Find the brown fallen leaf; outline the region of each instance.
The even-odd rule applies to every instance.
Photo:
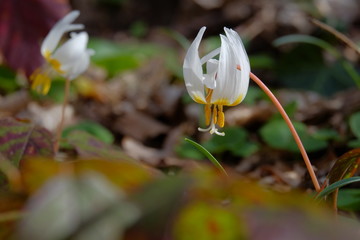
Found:
[[[142,161],[152,166],[156,166],[159,164],[163,157],[163,151],[160,150],[155,148],[148,147],[144,145],[140,142],[135,140],[135,139],[129,137],[125,137],[122,141],[122,147],[126,154],[135,159],[138,160]]]
[[[161,134],[165,133],[169,130],[168,126],[148,115],[133,108],[132,103],[128,104],[126,109],[123,109],[123,114],[116,119],[113,124],[113,130],[120,132],[125,135],[133,138],[140,141],[144,141],[145,139],[155,137]]]

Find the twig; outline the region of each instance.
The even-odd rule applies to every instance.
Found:
[[[59,144],[61,139],[62,133],[63,128],[65,119],[65,112],[68,100],[70,87],[70,80],[67,78],[66,77],[65,84],[65,90],[63,104],[62,103],[61,119],[59,125],[57,129],[55,141],[54,146],[54,150],[55,154],[58,152],[59,148]]]
[[[328,25],[323,23],[320,21],[316,19],[312,18],[311,21],[313,23],[319,27],[331,33],[346,44],[351,48],[357,52],[359,55],[360,53],[360,47],[357,46],[353,41],[343,34],[338,31],[332,27]]]
[[[299,136],[296,130],[287,114],[280,103],[274,95],[268,88],[257,76],[252,73],[250,73],[250,77],[268,96],[276,107],[288,126],[299,149],[304,161],[316,191],[319,192],[321,189],[313,168],[305,149]]]

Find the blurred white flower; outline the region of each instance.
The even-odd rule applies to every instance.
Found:
[[[184,78],[187,90],[189,94],[195,102],[205,105],[205,117],[206,123],[209,127],[205,129],[199,128],[199,131],[210,131],[211,135],[212,133],[223,136],[224,132],[219,132],[216,126],[223,127],[225,122],[225,118],[223,110],[223,106],[234,106],[240,103],[244,98],[248,89],[250,70],[250,66],[247,54],[240,38],[238,34],[231,29],[224,28],[226,36],[220,34],[221,42],[221,47],[214,50],[200,59],[198,51],[202,37],[206,28],[202,27],[188,50],[184,60],[183,69]],[[204,73],[202,65],[206,64],[206,73]],[[213,58],[219,54],[218,60]]]
[[[92,49],[87,49],[88,35],[86,32],[74,33],[75,32],[70,33],[70,38],[62,45],[58,46],[61,39],[64,34],[75,30],[80,30],[85,27],[81,24],[71,24],[79,15],[80,11],[72,11],[59,21],[53,27],[45,38],[41,46],[41,53],[46,60],[46,64],[37,70],[29,77],[32,82],[32,88],[42,94],[47,94],[50,88],[51,82],[49,75],[55,72],[68,79],[72,80],[85,71],[90,63],[90,56],[94,53]]]

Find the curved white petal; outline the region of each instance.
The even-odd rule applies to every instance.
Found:
[[[84,72],[88,67],[90,63],[90,57],[91,53],[89,51],[85,51],[80,55],[78,57],[71,65],[65,65],[64,68],[67,68],[67,71],[65,75],[68,79],[72,80],[74,79]]]
[[[218,67],[218,60],[214,59],[210,59],[206,64],[206,74],[204,74],[204,81],[203,81],[207,88],[212,89],[216,88],[216,78]]]
[[[234,89],[235,89],[234,96],[235,94],[235,100],[230,104],[234,104],[234,101],[236,101],[241,95],[243,99],[244,98],[247,92],[249,83],[250,67],[248,56],[238,33],[231,29],[225,28],[224,28],[227,38],[228,38],[231,45],[231,51],[234,52],[235,57],[234,62],[235,60],[235,64],[240,66],[240,70],[237,70],[236,76],[236,81]],[[241,100],[236,102],[236,104],[238,104],[243,100],[241,99]]]
[[[89,64],[89,58],[93,53],[93,51],[89,49],[86,49],[88,40],[88,35],[86,32],[82,32],[78,34],[73,34],[71,39],[70,39],[57,49],[53,55],[53,58],[60,62],[62,72],[66,72],[63,75],[71,79],[75,78],[84,71],[85,71]]]
[[[54,51],[58,44],[63,34],[70,31],[83,29],[85,27],[81,24],[70,24],[79,16],[80,12],[76,10],[74,10],[68,14],[55,24],[45,38],[41,46],[41,52],[43,56],[47,56],[47,54],[51,53]]]
[[[221,41],[221,46],[219,59],[219,63],[216,81],[217,81],[217,86],[212,95],[211,103],[219,104],[223,104],[225,105],[229,104],[234,94],[235,81],[236,71],[236,66],[234,63],[234,54],[231,50],[231,47],[228,39],[224,35],[220,35]]]
[[[202,103],[206,102],[204,94],[203,73],[202,66],[199,55],[198,51],[201,40],[206,28],[207,27],[202,27],[187,52],[184,60],[183,69],[183,73],[186,87],[189,94],[194,101]]]
[[[211,103],[215,103],[223,105],[236,105],[240,103],[246,95],[248,87],[249,81],[250,67],[248,57],[245,50],[241,40],[238,34],[234,31],[230,29],[224,28],[226,36],[220,34],[221,40],[221,47],[220,51],[219,64],[217,76],[217,86],[213,93]],[[241,71],[237,69],[237,66],[240,66]]]

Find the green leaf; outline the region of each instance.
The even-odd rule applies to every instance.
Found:
[[[46,129],[35,126],[34,124],[21,122],[11,118],[0,118],[0,153],[14,164],[17,166],[19,166],[21,160],[25,157],[31,156],[35,156],[52,157],[54,153],[52,140],[53,136]]]
[[[204,155],[195,148],[194,148],[192,144],[186,141],[182,141],[180,145],[176,147],[175,152],[176,150],[177,155],[183,158],[187,158],[191,159],[202,160],[204,159]]]
[[[84,158],[91,158],[110,159],[114,159],[133,160],[125,154],[119,149],[105,143],[99,140],[92,135],[83,131],[75,130],[70,132],[66,139],[68,144],[74,148],[75,148],[79,155]]]
[[[114,137],[110,131],[101,125],[95,122],[89,121],[83,121],[75,125],[65,128],[62,134],[65,139],[72,131],[78,130],[87,132],[101,141],[108,144],[112,144],[114,141]]]
[[[360,189],[340,189],[338,196],[337,204],[339,209],[350,211],[359,211],[360,209]]]
[[[256,143],[248,141],[248,133],[243,128],[233,127],[223,129],[225,136],[221,136],[215,135],[208,141],[203,143],[204,147],[210,152],[219,154],[224,152],[229,151],[236,156],[246,157],[252,154],[258,150],[258,146]]]
[[[204,147],[197,143],[189,139],[185,138],[185,142],[186,141],[190,143],[206,156],[214,165],[216,167],[222,172],[226,175],[227,175],[227,172],[225,170],[212,154],[204,148]]]
[[[360,139],[360,112],[355,112],[357,113],[352,114],[349,119],[349,123],[351,130],[355,136],[359,139]]]
[[[322,128],[324,129],[320,129],[313,134],[313,136],[315,139],[324,140],[333,140],[337,141],[341,140],[341,139],[338,132],[336,130],[327,128]]]
[[[352,183],[360,182],[360,177],[352,177],[344,179],[335,182],[327,187],[322,191],[320,192],[316,198],[318,199],[324,197],[329,194],[333,192],[337,189],[341,187],[345,186]]]
[[[288,150],[288,151],[299,152],[298,146],[297,146],[289,129],[284,120],[280,119],[273,119],[273,120],[264,125],[260,130],[260,134],[264,141],[270,146],[277,149]],[[323,140],[315,138],[307,133],[306,126],[305,124],[298,122],[293,122],[294,126],[298,133],[303,143],[306,150],[310,152],[315,151],[323,149],[327,146],[327,142]]]
[[[235,155],[236,156],[247,157],[253,154],[259,150],[259,146],[257,143],[253,142],[244,142],[238,147],[234,147],[230,149],[231,153]]]
[[[20,238],[25,239],[51,240],[56,239],[93,240],[102,239],[120,239],[125,229],[131,225],[139,218],[140,214],[139,209],[134,205],[126,201],[124,193],[113,185],[103,176],[95,172],[89,171],[81,175],[76,178],[69,174],[60,175],[50,180],[30,199],[25,208],[27,213],[21,221],[19,226]]]
[[[322,48],[327,51],[332,55],[337,58],[341,56],[338,50],[332,46],[332,45],[325,41],[321,39],[312,36],[297,34],[293,34],[295,35],[289,35],[281,37],[275,40],[273,43],[276,47],[287,44],[292,43],[306,43],[310,44],[315,45]]]

